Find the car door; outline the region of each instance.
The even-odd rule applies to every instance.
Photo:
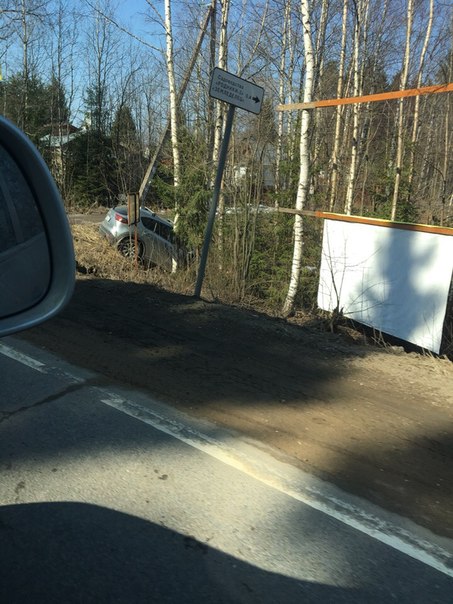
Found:
[[[146,256],[149,262],[157,265],[167,270],[171,270],[172,266],[173,243],[172,242],[172,230],[170,226],[154,218],[143,216],[142,221],[144,228],[143,238],[146,248]]]

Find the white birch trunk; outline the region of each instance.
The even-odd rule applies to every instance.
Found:
[[[441,225],[444,226],[445,214],[445,209],[447,192],[446,187],[448,166],[449,164],[451,148],[453,141],[453,129],[451,126],[451,104],[447,99],[444,121],[445,126],[444,133],[445,131],[444,140],[444,151],[443,174],[443,188],[441,202]],[[449,67],[448,72],[448,81],[453,81],[453,52],[450,51]],[[449,195],[448,207],[449,214],[453,208],[453,193]],[[452,27],[453,29],[453,14],[452,16]]]
[[[219,49],[218,68],[227,70],[228,47],[228,20],[229,16],[230,0],[221,0],[222,9],[221,18],[221,26],[219,44]],[[213,186],[218,165],[222,136],[224,130],[225,112],[225,104],[217,101],[217,116],[215,125],[211,182]],[[222,180],[218,203],[218,223],[217,227],[218,237],[217,245],[219,252],[219,271],[223,270],[223,227],[225,208],[225,197],[223,189],[223,182]]]
[[[344,211],[344,213],[350,215],[352,210],[353,196],[357,163],[358,143],[358,131],[359,113],[360,105],[356,103],[352,107],[353,117],[352,141],[350,165]],[[359,67],[358,63],[359,59],[359,48],[360,18],[357,14],[354,37],[354,56],[353,60],[354,68],[354,85],[353,96],[359,96]]]
[[[29,65],[28,61],[29,53],[29,41],[27,8],[25,0],[22,0],[21,7],[22,43],[22,64],[24,88],[23,89],[23,95],[21,101],[21,121],[19,125],[26,133],[28,129],[28,116],[29,100],[28,96],[29,88]]]
[[[319,21],[319,29],[316,42],[315,55],[314,55],[316,64],[313,90],[315,95],[319,93],[320,86],[323,79],[324,65],[324,50],[325,46],[327,22],[329,9],[329,0],[322,0],[320,20]],[[316,164],[320,153],[321,140],[320,130],[323,117],[323,111],[315,111],[314,114],[313,119],[315,123],[313,127],[314,134],[313,155],[313,163]]]
[[[329,207],[330,211],[334,211],[338,187],[338,166],[341,135],[341,127],[343,111],[343,106],[337,105],[336,109],[335,126],[334,145],[332,155],[332,168],[330,194]],[[347,20],[348,6],[348,0],[343,0],[342,31],[339,68],[337,87],[337,98],[341,98],[343,94],[344,80],[344,72],[346,49]]]
[[[415,96],[415,102],[414,113],[412,130],[411,141],[410,164],[409,169],[409,195],[410,195],[414,178],[415,164],[415,149],[418,138],[420,107],[420,96]],[[428,23],[422,49],[420,55],[419,66],[417,80],[417,88],[420,88],[422,84],[423,70],[428,44],[431,36],[434,12],[434,0],[430,0]]]
[[[354,65],[353,70],[354,85],[353,96],[361,96],[362,92],[362,78],[363,68],[360,67],[360,52],[362,45],[361,40],[366,41],[368,6],[367,0],[359,0],[356,5],[356,18],[354,32],[354,56],[353,61]],[[361,111],[361,104],[355,103],[353,106],[353,120],[352,139],[351,156],[349,172],[344,211],[346,214],[350,215],[352,211],[357,172],[358,158],[358,148],[359,126]]]
[[[400,98],[398,104],[397,147],[395,165],[396,172],[395,176],[391,215],[391,219],[393,222],[396,218],[397,207],[401,177],[403,155],[404,149],[403,129],[404,117],[404,98]],[[411,45],[411,38],[413,18],[413,0],[408,0],[407,9],[407,16],[406,39],[402,73],[400,83],[400,90],[406,89],[409,68],[409,64]]]
[[[174,179],[174,185],[175,189],[179,186],[181,178],[180,155],[178,136],[178,118],[177,97],[174,72],[173,49],[173,40],[171,10],[171,0],[165,0],[165,21],[166,43],[166,58],[167,74],[169,86],[170,119],[171,125],[171,138],[173,159]],[[174,227],[177,232],[179,217],[179,208],[176,200],[175,205]],[[176,272],[178,264],[177,258],[173,258],[172,263],[172,272]]]
[[[227,66],[228,46],[227,34],[229,13],[230,0],[222,0],[221,26],[220,33],[219,46],[218,67],[221,69],[226,70]],[[224,104],[220,102],[217,102],[217,114],[215,126],[213,157],[213,162],[214,170],[212,179],[214,182],[215,175],[215,171],[219,155],[221,143],[224,124],[225,108]]]
[[[291,0],[285,0],[285,5],[283,22],[282,43],[280,61],[279,86],[279,103],[284,104],[286,97],[286,85],[287,81],[286,64],[288,29],[290,28]],[[281,185],[280,180],[280,172],[282,157],[284,129],[284,112],[280,111],[278,114],[278,129],[276,155],[275,184],[275,191],[276,193],[280,192]],[[276,198],[275,206],[278,207],[278,198]]]
[[[288,103],[292,103],[294,100],[294,88],[293,81],[294,83],[295,60],[295,44],[293,44],[293,34],[291,26],[288,32],[289,61],[288,68]],[[289,154],[289,162],[293,161],[296,149],[294,131],[295,127],[294,126],[295,121],[294,118],[294,112],[289,112],[287,118],[287,131]],[[285,187],[288,185],[285,182]]]
[[[303,223],[302,216],[296,214],[294,224],[294,247],[290,282],[286,299],[282,311],[284,316],[289,316],[294,310],[295,301],[299,284],[302,265],[303,243]],[[296,210],[302,210],[306,203],[309,187],[309,133],[311,117],[310,110],[302,110],[300,145],[300,167],[299,180],[296,201]],[[314,79],[314,60],[311,29],[309,0],[301,0],[301,9],[303,29],[305,68],[305,76],[303,102],[312,102]]]
[[[207,162],[210,167],[213,158],[214,148],[215,116],[215,109],[216,105],[213,98],[209,96],[208,100],[207,111],[208,139]],[[213,9],[210,26],[209,59],[209,72],[212,73],[216,63],[217,26],[217,0],[212,0],[212,5]]]
[[[177,187],[180,183],[181,170],[180,165],[180,153],[178,139],[178,126],[177,103],[177,98],[175,82],[173,54],[173,41],[171,11],[171,0],[165,0],[165,21],[166,43],[166,62],[169,87],[170,118],[171,122],[171,136],[174,171],[174,186]],[[175,224],[177,222],[178,214],[178,208],[176,208]]]

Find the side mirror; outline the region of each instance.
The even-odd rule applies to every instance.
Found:
[[[75,260],[71,233],[62,201],[54,181],[42,157],[24,133],[6,119],[0,116],[0,337],[32,327],[54,316],[67,302],[72,295],[75,279]]]

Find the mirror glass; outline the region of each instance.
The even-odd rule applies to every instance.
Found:
[[[47,238],[42,220],[32,191],[17,164],[7,149],[0,145],[0,318],[8,317],[34,306],[45,296],[50,284],[51,268]]]

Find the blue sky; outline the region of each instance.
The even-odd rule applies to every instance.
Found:
[[[123,0],[118,3],[117,15],[121,18],[121,26],[132,28],[133,32],[138,35],[144,31],[146,27],[143,16],[139,14],[148,12],[149,6],[145,0]]]

